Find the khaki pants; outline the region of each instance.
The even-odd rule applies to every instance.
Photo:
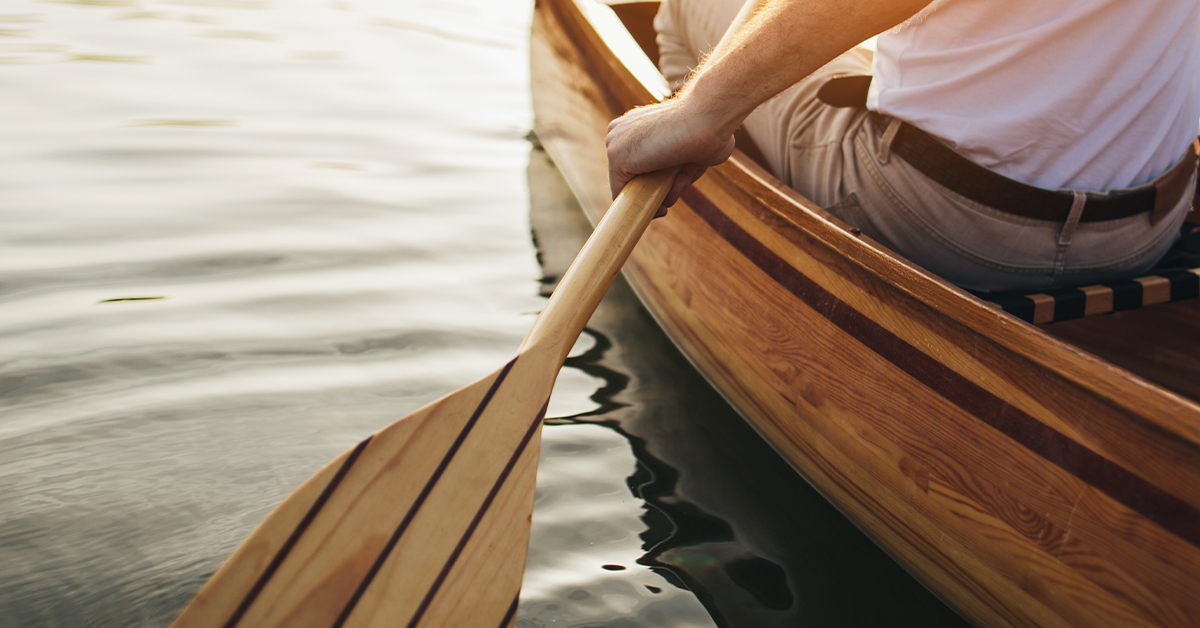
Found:
[[[816,92],[829,77],[839,74],[870,74],[872,53],[866,49],[853,49],[758,108],[745,122],[745,129],[763,153],[769,170],[780,180],[846,222],[915,263],[960,286],[981,291],[1034,290],[1093,283],[1135,276],[1149,270],[1173,244],[1193,199],[1187,193],[1170,215],[1152,226],[1149,212],[1112,221],[1065,223],[1031,219],[998,211],[968,199],[934,182],[900,158],[889,154],[889,136],[863,108],[833,108],[817,100]],[[703,56],[718,42],[742,4],[742,0],[664,0],[655,22],[661,54],[660,67],[673,88],[679,86]]]

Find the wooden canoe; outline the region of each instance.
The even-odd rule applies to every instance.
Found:
[[[740,152],[704,177],[664,219],[654,221],[626,266],[625,274],[654,318],[703,374],[796,469],[891,555],[962,615],[980,626],[1200,626],[1200,354],[1200,311],[1195,300],[1039,327],[1020,321],[872,243],[780,183]],[[536,132],[594,222],[609,204],[604,146],[606,124],[623,111],[663,96],[666,86],[634,39],[653,51],[652,2],[606,7],[589,0],[537,0],[531,50]]]

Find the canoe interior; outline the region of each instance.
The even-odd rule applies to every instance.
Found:
[[[1150,306],[1131,311],[1097,316],[1040,326],[1044,332],[1074,345],[1145,379],[1194,401],[1200,402],[1200,300],[1193,300]],[[659,2],[616,2],[611,7],[649,59],[657,61],[658,50],[652,21],[658,10]],[[738,136],[738,147],[745,156],[762,167],[765,163],[750,139],[743,134]]]

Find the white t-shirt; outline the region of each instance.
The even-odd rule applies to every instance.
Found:
[[[1195,138],[1200,117],[1200,0],[937,0],[917,17],[878,38],[868,108],[906,121],[943,140],[972,161],[1014,179],[1043,188],[1072,188],[1097,191],[1142,185],[1168,169]]]

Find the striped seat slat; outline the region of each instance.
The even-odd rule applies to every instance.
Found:
[[[1175,269],[1132,279],[1073,288],[1064,288],[1029,294],[983,294],[979,297],[1030,323],[1041,324],[1065,321],[1092,315],[1135,309],[1143,306],[1171,302],[1200,297],[1200,267],[1188,269]]]

